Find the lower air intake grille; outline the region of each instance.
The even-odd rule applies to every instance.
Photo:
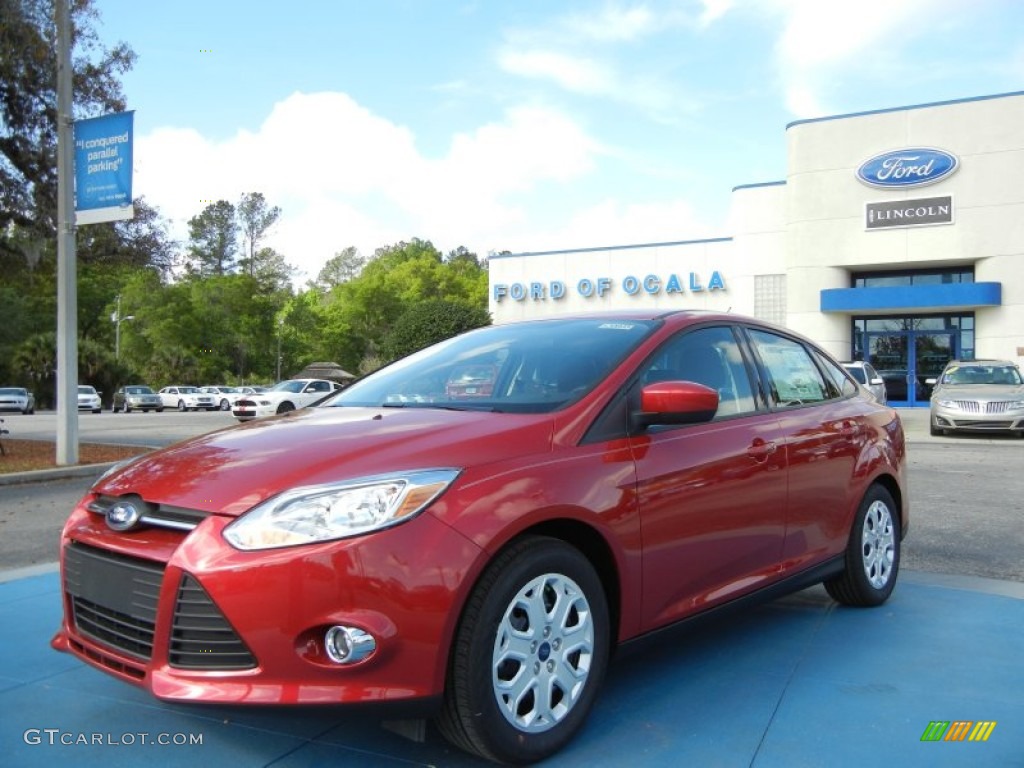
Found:
[[[75,627],[83,636],[140,660],[148,660],[152,655],[153,640],[160,586],[164,570],[160,564],[120,555],[95,548],[73,543],[66,548],[64,566],[65,588],[71,599]]]
[[[186,574],[181,579],[175,607],[169,652],[169,664],[174,667],[188,669],[248,669],[256,666],[255,658],[196,579]]]

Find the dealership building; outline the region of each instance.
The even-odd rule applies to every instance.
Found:
[[[801,121],[787,125],[788,170],[785,180],[737,185],[731,194],[731,237],[494,256],[490,262],[490,310],[496,323],[579,312],[636,308],[698,308],[747,314],[783,325],[810,337],[841,360],[867,359],[886,376],[891,404],[926,405],[931,388],[925,383],[951,358],[999,358],[1024,363],[1024,91]]]

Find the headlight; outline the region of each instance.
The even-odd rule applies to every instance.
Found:
[[[1007,406],[1008,410],[1017,410],[1024,409],[1024,400],[1017,400],[1009,402]]]
[[[940,399],[936,401],[937,405],[944,408],[957,408],[957,402],[953,400],[944,399]]]
[[[459,471],[454,469],[435,469],[358,479],[336,484],[302,487],[287,491],[255,507],[224,529],[224,537],[237,549],[252,550],[301,545],[353,536],[389,527],[410,519],[436,499],[458,477]]]

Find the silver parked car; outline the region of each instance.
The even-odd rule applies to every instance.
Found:
[[[129,413],[133,410],[151,411],[163,412],[164,407],[160,397],[150,387],[143,385],[128,385],[118,389],[115,393],[113,399],[113,411]]]
[[[887,400],[887,393],[885,381],[879,373],[875,370],[871,364],[863,361],[855,361],[851,362],[843,362],[842,365],[857,381],[871,392],[879,403],[886,404]]]
[[[933,385],[930,408],[930,431],[932,435],[947,434],[954,431],[1007,432],[1024,437],[1024,379],[1015,363],[1003,360],[979,360],[961,361],[949,361],[938,379],[930,379],[926,382]]]

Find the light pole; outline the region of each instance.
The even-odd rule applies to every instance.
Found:
[[[116,312],[112,314],[111,319],[115,324],[115,360],[119,360],[120,338],[120,326],[122,321],[129,321],[135,319],[134,315],[121,316],[121,296],[118,294],[116,298]]]
[[[284,317],[278,318],[277,349],[276,372],[275,382],[279,382],[281,379],[281,366],[282,362],[281,347],[281,339],[284,321]]]

